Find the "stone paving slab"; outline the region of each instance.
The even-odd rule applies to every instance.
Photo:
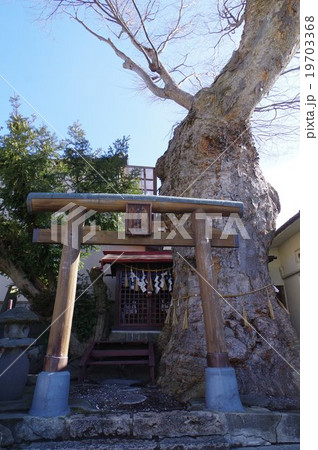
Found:
[[[275,443],[298,443],[300,434],[299,413],[286,413],[272,412],[262,409],[247,409],[244,413],[227,413],[226,416],[230,435],[229,439],[233,446],[260,446],[269,445]]]
[[[171,438],[167,438],[163,439],[158,442],[158,449],[163,450],[227,450],[230,448],[229,444],[223,436],[202,436],[204,437],[191,438],[193,437]]]
[[[142,412],[134,414],[133,419],[133,436],[140,438],[167,437],[193,436],[216,435],[224,435],[227,431],[227,424],[225,415],[221,413],[215,413],[207,411],[169,411],[164,413],[152,412]]]
[[[104,415],[93,415],[89,416],[81,415],[66,419],[66,427],[69,432],[70,439],[71,438],[80,440],[81,439],[105,436],[119,436],[126,437],[131,435],[132,431],[132,417],[128,414],[108,414]]]
[[[300,431],[299,414],[294,414],[288,413],[290,414],[282,414],[281,420],[277,427],[276,431],[277,437],[277,442],[287,442],[294,443],[292,442],[298,443],[299,441]]]
[[[247,445],[254,446],[268,445],[276,441],[276,430],[282,418],[280,413],[274,413],[270,414],[262,412],[245,412],[247,413],[227,414],[227,421],[230,432],[230,438],[232,445],[243,446]]]

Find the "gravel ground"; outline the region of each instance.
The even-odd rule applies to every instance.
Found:
[[[88,402],[92,408],[109,412],[120,411],[129,411],[133,412],[140,411],[168,411],[178,409],[186,409],[186,406],[170,395],[164,393],[156,386],[136,387],[113,384],[104,384],[100,385],[92,384],[80,384],[71,386],[70,398],[74,403],[78,400]]]

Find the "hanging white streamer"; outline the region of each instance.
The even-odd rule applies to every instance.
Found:
[[[146,287],[146,283],[144,269],[142,272],[142,275],[140,279],[138,279],[138,285],[143,293],[145,293],[147,291]]]
[[[155,286],[155,290],[156,294],[160,291],[159,280],[159,276],[160,275],[156,274],[154,286]]]
[[[163,288],[165,287],[165,275],[167,275],[167,272],[162,272],[161,276],[160,287]]]
[[[133,271],[131,269],[130,276],[130,289],[133,290],[134,290],[135,286],[135,279],[137,278]]]

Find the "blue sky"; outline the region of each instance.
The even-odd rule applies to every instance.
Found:
[[[30,115],[37,111],[41,122],[45,121],[60,138],[65,137],[68,126],[77,120],[81,123],[93,148],[106,148],[116,139],[125,135],[131,137],[130,146],[130,164],[143,165],[154,165],[158,157],[165,151],[175,123],[181,121],[186,112],[172,102],[153,101],[150,97],[136,89],[136,81],[133,75],[121,68],[121,63],[106,45],[101,43],[87,33],[77,24],[67,19],[58,19],[50,23],[42,24],[36,21],[36,12],[28,7],[29,1],[0,0],[0,126],[4,126],[10,111],[9,97],[13,95],[15,89],[21,96],[21,110],[23,114]],[[269,155],[261,157],[261,165],[266,177],[279,192],[283,210],[278,219],[279,226],[299,210],[298,179],[298,141],[287,145],[283,142]]]
[[[0,10],[1,74],[54,128],[63,138],[67,131],[67,127],[77,120],[81,122],[93,147],[106,147],[119,137],[131,135],[131,163],[152,165],[156,159],[166,148],[167,136],[174,122],[181,119],[183,115],[180,107],[178,116],[178,109],[172,103],[154,102],[134,89],[134,81],[132,75],[122,69],[121,64],[108,48],[89,35],[76,24],[68,20],[55,20],[53,24],[44,25],[34,20],[36,16],[34,11],[26,7],[27,2],[4,1],[0,0]],[[9,98],[13,91],[1,78],[0,91],[0,124],[7,120],[10,109]],[[22,100],[22,112],[27,115],[35,112]]]

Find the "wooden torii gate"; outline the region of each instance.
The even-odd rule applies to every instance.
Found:
[[[27,200],[28,211],[32,213],[46,212],[59,213],[68,213],[67,226],[63,229],[57,226],[53,229],[35,229],[33,236],[33,243],[63,243],[56,296],[44,368],[39,376],[30,413],[34,415],[49,416],[60,415],[69,411],[68,402],[69,379],[65,370],[68,362],[68,354],[75,298],[81,244],[119,245],[174,246],[194,246],[198,273],[205,331],[207,351],[206,387],[206,402],[209,409],[222,410],[243,410],[239,399],[235,373],[230,366],[225,342],[223,321],[220,301],[213,287],[213,269],[211,257],[211,247],[224,247],[228,248],[239,247],[235,236],[231,235],[221,240],[221,231],[213,229],[211,240],[207,234],[205,215],[214,214],[227,217],[233,214],[243,216],[243,204],[239,202],[219,200],[121,194],[72,194],[50,193],[29,193]],[[159,213],[187,214],[192,216],[192,227],[187,230],[186,236],[175,233],[164,232],[159,235],[150,230],[148,235],[121,235],[113,231],[94,230],[90,227],[82,227],[87,212],[125,212],[130,204],[139,205],[150,214]],[[50,389],[48,389],[48,379],[50,379]],[[56,381],[58,375],[62,380]]]

